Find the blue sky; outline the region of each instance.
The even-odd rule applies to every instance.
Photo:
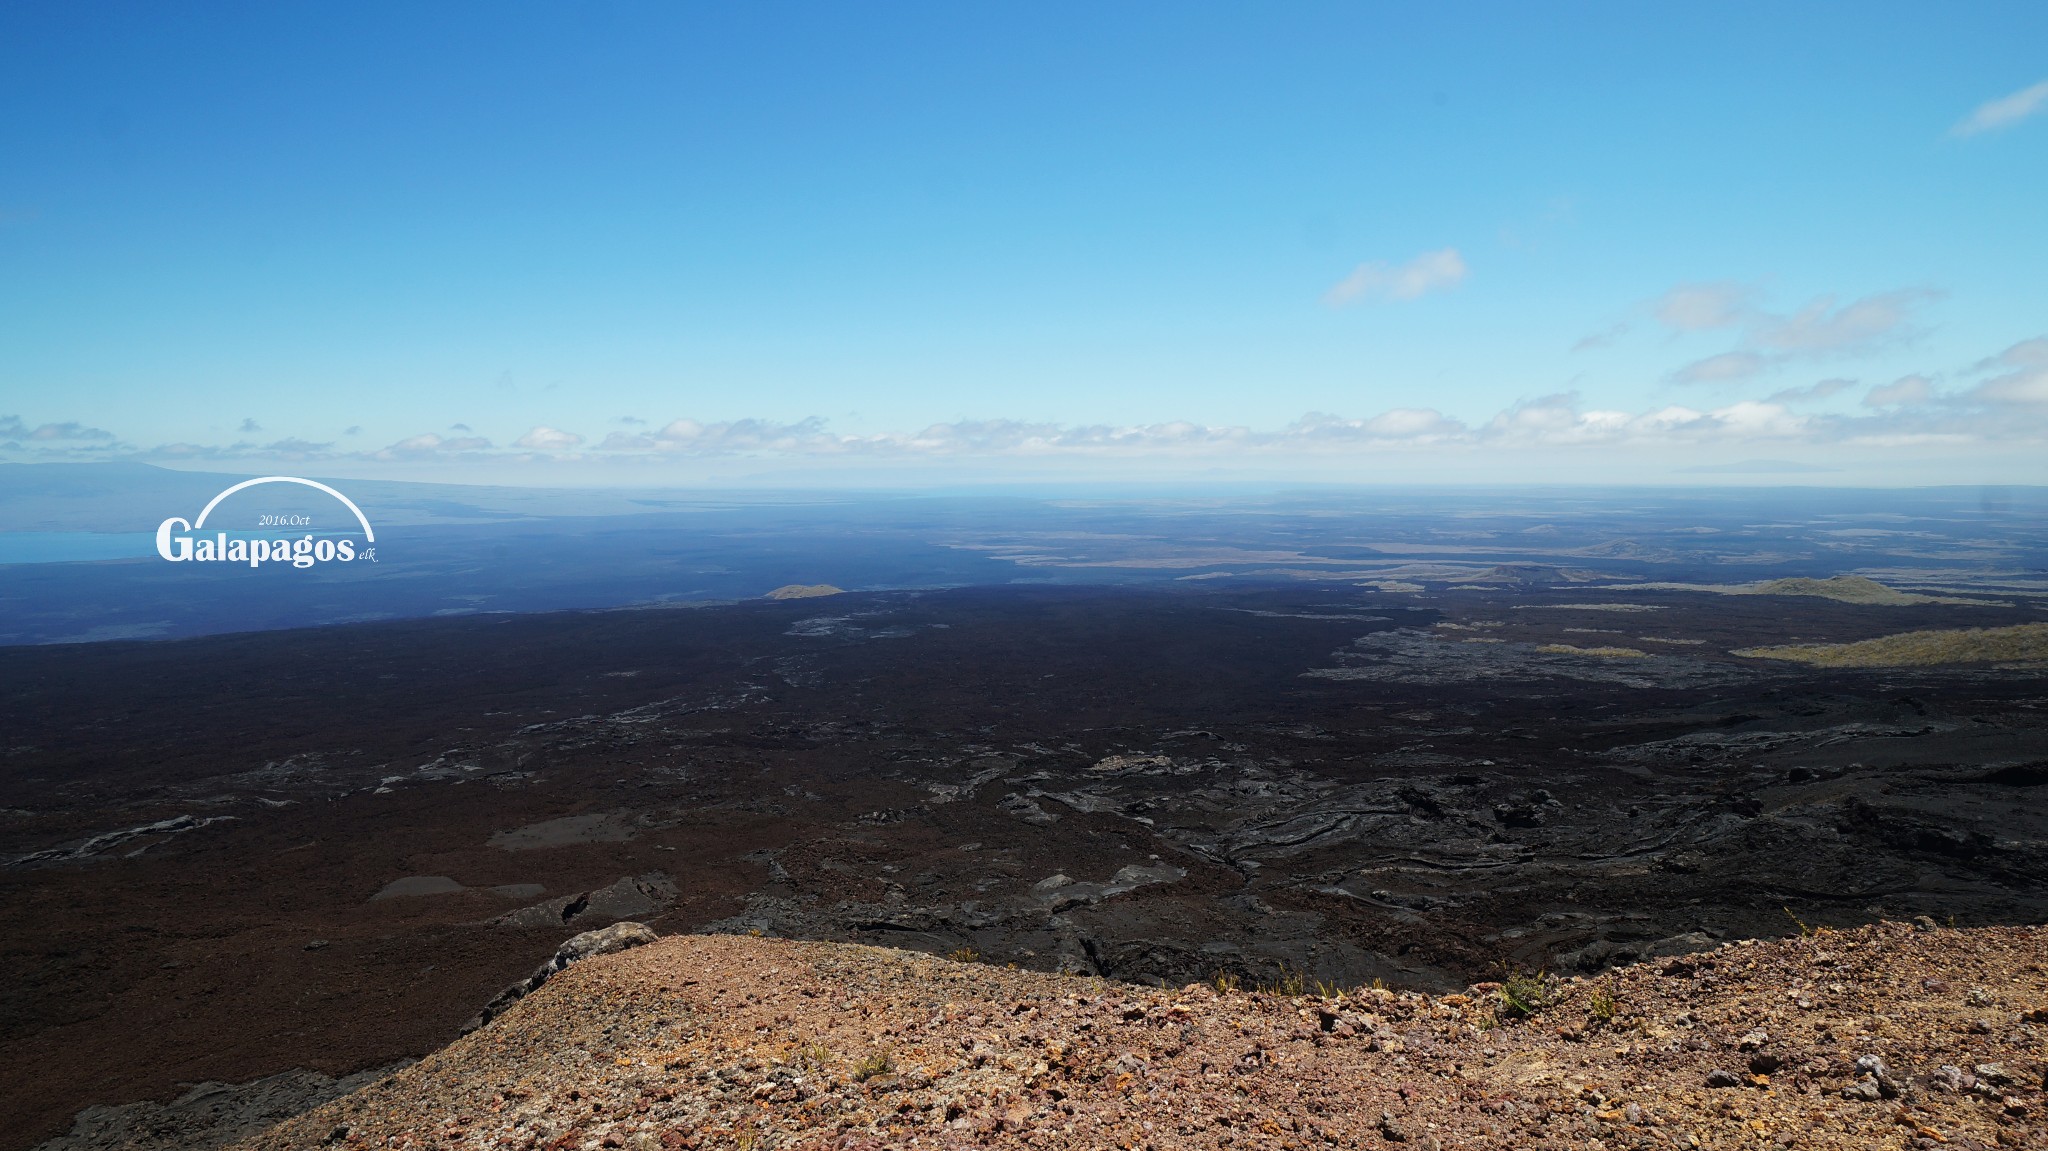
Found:
[[[185,467],[546,483],[958,481],[1028,477],[1914,482],[2048,481],[2048,7],[1913,5],[1306,5],[133,5],[15,3],[0,14],[0,460],[138,458]]]

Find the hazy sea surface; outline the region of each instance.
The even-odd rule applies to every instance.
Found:
[[[1629,584],[1730,586],[1769,579],[1857,574],[1900,590],[2048,604],[2048,489],[1598,488],[1196,488],[1085,492],[864,493],[551,491],[337,480],[376,527],[354,562],[315,565],[163,562],[155,555],[153,529],[165,516],[195,516],[237,477],[112,465],[0,465],[0,645],[174,637],[436,616],[703,605],[760,597],[786,585],[905,591],[1014,584],[1217,586],[1217,582],[1377,589],[1451,599],[1529,586],[1584,586],[1587,602],[1610,602]],[[273,537],[355,533],[357,521],[328,495],[295,484],[243,489],[213,511],[205,532]]]
[[[154,539],[151,533],[130,532],[125,533],[28,531],[24,532],[0,532],[0,564],[20,564],[74,562],[139,558],[154,554]]]

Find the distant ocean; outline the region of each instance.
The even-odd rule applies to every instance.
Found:
[[[0,564],[48,563],[139,558],[154,555],[154,533],[36,532],[0,532]]]

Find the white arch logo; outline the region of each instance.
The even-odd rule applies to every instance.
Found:
[[[226,532],[217,531],[211,539],[198,535],[218,505],[233,494],[258,485],[284,483],[301,485],[328,494],[347,508],[361,528],[365,543],[375,544],[374,531],[361,509],[343,493],[323,483],[297,477],[270,476],[241,481],[223,490],[205,505],[192,522],[176,516],[163,521],[156,532],[156,549],[162,559],[172,562],[223,562],[246,563],[253,568],[270,561],[307,569],[320,562],[352,562],[359,557],[374,560],[374,547],[358,552],[354,540],[322,538],[307,534],[298,539],[229,538]],[[308,517],[264,516],[258,527],[311,526]]]

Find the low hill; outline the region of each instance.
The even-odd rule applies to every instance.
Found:
[[[1661,582],[1611,585],[1614,590],[1673,590],[1706,592],[1724,595],[1813,597],[1860,605],[1905,606],[1928,604],[2004,607],[2012,605],[1999,601],[1928,595],[1901,591],[1863,576],[1840,575],[1824,578],[1790,577],[1749,584],[1708,584]]]
[[[2048,660],[2048,622],[1998,628],[1946,629],[1906,632],[1853,643],[1786,645],[1741,649],[1732,654],[1753,658],[1794,661],[1820,667],[1836,668],[1926,666],[1950,664],[2024,662]]]
[[[779,587],[765,594],[764,598],[772,600],[788,600],[825,597],[842,594],[845,590],[829,584],[804,585],[792,584]]]

